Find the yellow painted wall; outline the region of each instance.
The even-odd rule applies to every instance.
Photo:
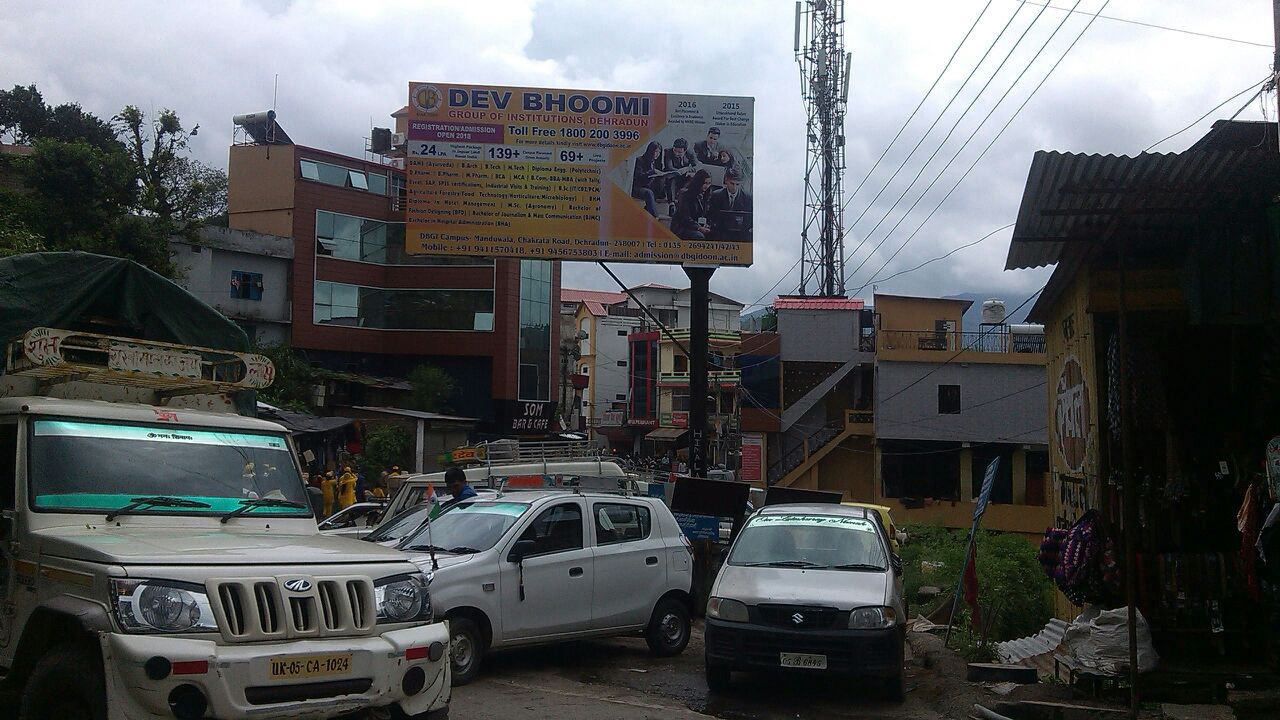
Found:
[[[236,215],[240,213],[256,213],[294,208],[294,188],[297,175],[296,148],[290,145],[237,145],[230,148],[228,175],[228,210],[232,228],[253,229],[235,224]],[[291,226],[285,233],[276,233],[292,237]]]
[[[1096,347],[1093,319],[1089,312],[1091,278],[1087,269],[1081,268],[1076,274],[1073,284],[1053,305],[1046,319],[1047,378],[1050,473],[1049,499],[1053,514],[1053,526],[1064,527],[1071,525],[1087,510],[1100,507],[1099,446],[1103,394],[1097,380]],[[1078,423],[1068,423],[1064,414],[1069,396],[1064,393],[1063,370],[1072,358],[1079,365],[1086,387],[1083,396],[1088,404]],[[1085,437],[1083,458],[1078,469],[1072,467],[1064,450],[1064,436],[1072,426],[1082,429]],[[1081,611],[1058,592],[1055,601],[1055,614],[1064,619],[1071,619]]]
[[[969,303],[965,301],[934,298],[921,298],[886,295],[876,295],[874,308],[879,317],[879,330],[933,331],[937,320],[948,320],[954,322],[957,331],[964,331],[961,323],[964,312]]]

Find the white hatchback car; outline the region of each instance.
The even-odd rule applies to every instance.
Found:
[[[484,655],[491,650],[596,637],[643,634],[653,653],[662,656],[681,654],[689,641],[692,604],[692,551],[671,512],[659,498],[562,490],[531,490],[462,502],[402,541],[399,549],[413,554],[413,561],[432,575],[431,594],[436,613],[450,621],[454,685],[466,684],[476,676]]]

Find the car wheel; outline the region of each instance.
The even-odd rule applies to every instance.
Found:
[[[659,602],[654,611],[646,632],[646,640],[651,652],[661,657],[673,656],[682,653],[689,642],[691,622],[687,607],[676,598],[668,598]]]
[[[20,720],[105,720],[107,716],[105,684],[101,662],[89,653],[89,646],[65,646],[52,649],[37,662],[28,678],[22,699],[19,715]]]
[[[450,647],[452,686],[460,686],[465,685],[472,681],[478,673],[485,650],[483,636],[475,622],[464,617],[450,619],[451,642]]]
[[[729,667],[725,665],[715,664],[708,661],[705,664],[705,678],[708,689],[714,692],[722,692],[727,690],[730,684],[731,672]]]

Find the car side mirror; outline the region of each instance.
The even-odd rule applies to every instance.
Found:
[[[890,561],[891,566],[895,575],[899,577],[903,575],[903,562],[901,557],[897,554],[891,554]]]
[[[532,555],[535,551],[535,542],[532,540],[518,540],[513,546],[507,557],[508,562],[521,563],[525,557]]]

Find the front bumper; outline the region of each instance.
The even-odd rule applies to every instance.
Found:
[[[903,666],[903,632],[897,627],[881,630],[813,629],[795,630],[762,624],[729,622],[707,618],[705,626],[705,655],[707,663],[727,667],[735,671],[781,669],[781,653],[794,653],[824,655],[827,659],[827,673],[880,677],[893,677]]]
[[[321,720],[368,708],[383,707],[396,703],[409,715],[440,709],[451,699],[447,624],[440,622],[363,637],[312,639],[266,644],[220,645],[212,639],[221,637],[212,633],[209,639],[103,633],[101,639],[108,690],[109,719],[174,718],[168,701],[177,686],[192,685],[202,693],[209,703],[205,717],[290,718]],[[270,679],[270,659],[285,656],[320,655],[351,652],[350,670],[337,674],[285,681]],[[149,678],[144,665],[157,656],[173,663],[173,673],[160,680]],[[422,689],[411,695],[405,694],[405,677],[415,668],[420,668],[425,678]],[[416,656],[436,642],[443,643],[444,650],[437,661]],[[409,661],[405,651],[415,648],[415,659]],[[207,672],[199,673],[200,661],[207,661]]]

